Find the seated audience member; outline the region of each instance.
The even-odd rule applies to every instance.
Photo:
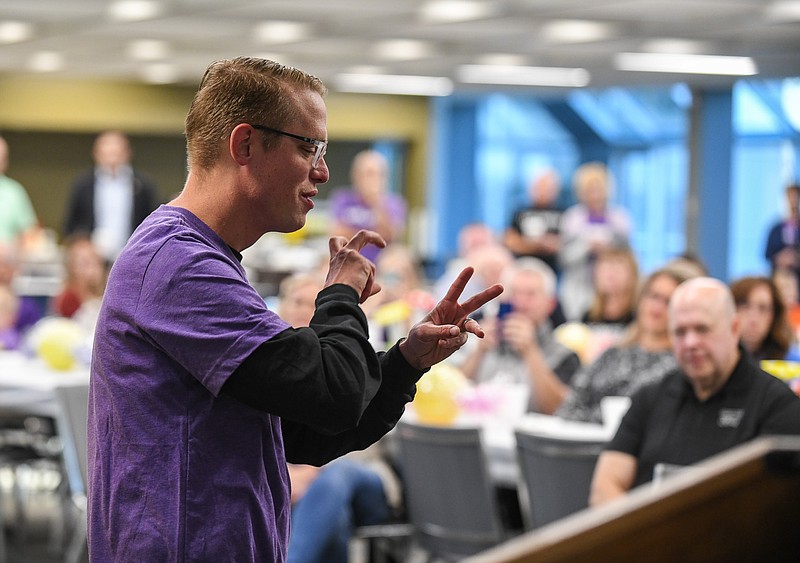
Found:
[[[594,298],[589,308],[583,316],[582,321],[587,324],[598,328],[605,328],[618,332],[623,331],[633,319],[635,311],[635,303],[638,284],[638,266],[635,258],[631,250],[626,248],[610,248],[600,252],[596,259],[593,272],[594,288]]]
[[[683,272],[687,278],[707,276],[709,275],[707,267],[701,259],[693,253],[689,252],[685,252],[668,261],[664,266],[670,269]]]
[[[474,267],[474,273],[467,286],[464,293],[479,291],[494,284],[499,282],[503,273],[514,261],[513,255],[505,246],[498,242],[489,242],[472,248],[465,257],[467,263]],[[439,277],[434,287],[434,293],[437,298],[441,298],[446,294],[447,288],[446,281],[452,272],[449,268]],[[481,318],[485,311],[481,310],[472,315],[477,319]],[[490,309],[497,305],[488,303]]]
[[[576,353],[554,340],[548,318],[556,302],[556,277],[552,269],[538,258],[519,258],[504,274],[506,294],[503,298],[512,308],[503,318],[485,318],[482,323],[486,336],[471,349],[464,349],[460,367],[466,376],[478,382],[502,379],[510,383],[525,383],[530,388],[529,411],[550,412],[555,408],[550,402],[554,394],[548,387],[554,385],[567,386],[581,363]]]
[[[668,302],[676,287],[686,279],[682,273],[666,268],[653,272],[645,281],[639,294],[636,318],[619,344],[606,350],[602,355],[575,375],[570,388],[558,389],[559,407],[555,414],[563,418],[585,422],[602,423],[601,400],[607,396],[629,396],[643,386],[659,380],[677,365],[671,350],[668,329]]]
[[[409,247],[398,243],[392,243],[382,250],[376,261],[376,281],[381,285],[381,291],[363,304],[362,308],[370,321],[370,338],[375,346],[384,349],[406,335],[413,324],[420,320],[435,303],[434,297],[426,288],[419,261]]]
[[[766,277],[745,277],[731,283],[731,289],[740,319],[741,343],[754,360],[777,360],[786,358],[792,341],[792,331],[787,318],[785,305],[777,288],[771,279]]]
[[[65,251],[65,283],[60,293],[53,297],[51,308],[55,314],[69,318],[73,317],[85,302],[101,299],[105,288],[107,269],[105,261],[100,254],[89,236],[82,233],[78,233],[68,238],[64,245]]]
[[[18,348],[20,343],[20,333],[16,326],[16,321],[19,308],[19,298],[9,287],[0,285],[0,350],[14,350]]]
[[[616,434],[598,460],[592,483],[590,503],[596,505],[625,494],[628,490],[651,480],[656,464],[690,465],[762,435],[777,434],[800,434],[800,400],[785,383],[758,368],[740,346],[740,323],[730,289],[719,280],[703,277],[687,281],[676,290],[670,302],[669,322],[672,345],[679,367],[659,381],[640,389],[634,396]]]
[[[785,308],[786,309],[787,319],[792,331],[792,340],[790,346],[790,353],[791,359],[798,359],[800,346],[800,284],[797,276],[792,270],[784,268],[779,268],[774,271],[772,275],[772,280],[779,292]]]
[[[400,505],[401,497],[399,481],[387,461],[383,451],[383,442],[379,441],[361,452],[353,452],[320,468],[307,465],[288,464],[291,486],[292,522],[287,562],[347,563],[348,559],[348,543],[354,526],[385,523]],[[281,317],[296,328],[308,325],[315,311],[316,294],[323,288],[324,277],[299,272],[286,278],[280,283],[278,311]]]
[[[19,298],[19,306],[16,317],[15,327],[18,332],[22,336],[38,321],[44,316],[43,306],[39,303],[35,297],[24,295],[19,295],[14,288],[14,280],[17,274],[19,266],[19,247],[15,244],[0,243],[0,286],[6,287]]]
[[[560,222],[563,209],[559,208],[557,202],[561,187],[561,179],[556,171],[548,168],[533,178],[528,188],[529,204],[517,210],[504,234],[504,244],[518,257],[530,256],[541,259],[558,274],[558,252],[560,248]]]

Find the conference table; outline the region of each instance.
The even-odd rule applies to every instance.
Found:
[[[57,413],[56,389],[61,386],[69,387],[79,385],[89,385],[89,367],[77,362],[72,369],[61,371],[52,369],[40,358],[18,351],[0,351],[0,408],[11,410],[23,410],[48,415]]]
[[[517,457],[515,432],[519,430],[547,437],[565,440],[588,440],[607,441],[612,438],[619,421],[619,415],[604,425],[567,420],[559,417],[530,412],[522,412],[517,407],[509,408],[501,407],[489,410],[462,408],[458,415],[447,425],[454,427],[477,427],[481,429],[482,443],[486,456],[488,470],[493,482],[503,486],[516,486],[520,480],[520,472]],[[410,422],[424,423],[417,414],[412,403],[402,418]]]

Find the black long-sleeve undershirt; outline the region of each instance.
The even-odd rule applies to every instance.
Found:
[[[251,407],[280,416],[287,462],[321,465],[349,451],[365,448],[376,441],[393,427],[402,414],[406,403],[413,399],[416,382],[423,373],[409,365],[397,347],[376,354],[368,340],[367,320],[358,304],[358,294],[347,285],[334,285],[321,291],[316,300],[316,311],[308,328],[287,329],[260,345],[227,380],[221,391]]]

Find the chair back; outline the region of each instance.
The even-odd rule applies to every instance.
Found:
[[[603,440],[593,439],[583,439],[538,435],[518,428],[515,432],[517,448],[517,455],[520,468],[521,489],[520,500],[528,529],[538,528],[588,507],[588,501],[592,477],[597,459],[607,442]]]
[[[413,525],[415,538],[420,546],[434,556],[446,559],[459,559],[501,543],[506,537],[500,516],[495,489],[491,482],[481,441],[480,429],[428,426],[400,421],[396,430],[399,446],[399,468],[403,477],[409,521]]]
[[[58,431],[63,443],[63,456],[70,487],[73,494],[85,494],[88,479],[87,472],[87,429],[88,407],[88,384],[69,386],[57,386],[55,392],[59,408],[57,419]]]

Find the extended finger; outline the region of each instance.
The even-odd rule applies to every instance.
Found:
[[[478,309],[488,302],[502,294],[504,290],[503,286],[499,284],[495,284],[476,294],[460,304],[461,307],[467,315]]]
[[[381,235],[376,232],[368,230],[360,230],[347,242],[347,246],[359,251],[365,246],[370,243],[382,248],[386,246],[386,241]]]
[[[450,286],[443,300],[449,300],[457,302],[474,272],[474,268],[470,266],[464,268]]]

